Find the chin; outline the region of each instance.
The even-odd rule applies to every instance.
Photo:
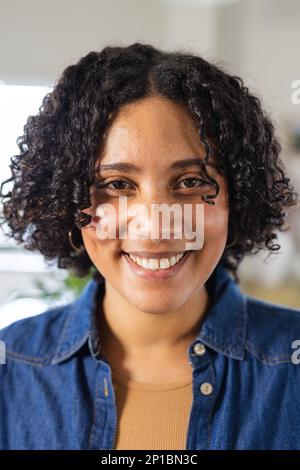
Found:
[[[127,300],[139,310],[151,314],[163,314],[167,312],[175,311],[181,306],[184,301],[179,299],[177,301],[169,295],[164,301],[161,297],[156,296],[153,292],[152,294],[146,295],[141,294],[138,299],[136,296],[133,298],[127,298]]]

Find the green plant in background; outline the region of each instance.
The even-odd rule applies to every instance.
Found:
[[[62,281],[60,286],[54,290],[50,290],[46,283],[38,279],[34,283],[39,292],[37,296],[38,299],[45,300],[50,302],[60,300],[64,295],[68,294],[74,299],[79,295],[84,288],[87,283],[92,279],[92,272],[88,275],[84,277],[80,278],[73,273],[72,271],[68,270],[67,275]]]
[[[74,275],[73,273],[69,272],[67,277],[63,281],[66,288],[67,289],[71,290],[76,296],[79,295],[87,283],[92,278],[92,274],[90,274],[82,278],[78,278],[80,277]]]

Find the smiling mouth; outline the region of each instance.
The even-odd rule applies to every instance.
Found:
[[[175,256],[158,258],[145,258],[136,256],[123,251],[122,254],[127,257],[129,262],[134,263],[138,267],[142,268],[146,271],[167,271],[171,270],[175,266],[181,264],[182,262],[191,251],[192,250],[187,250],[189,251],[182,252]]]

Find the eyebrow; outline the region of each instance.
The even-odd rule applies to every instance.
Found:
[[[104,164],[97,166],[97,173],[99,172],[111,170],[116,170],[126,172],[128,173],[133,171],[136,172],[140,171],[140,167],[136,166],[135,164],[123,162],[117,162],[119,163]],[[171,164],[170,169],[183,169],[188,168],[194,166],[201,167],[203,160],[199,158],[190,158],[186,159],[178,160]],[[207,164],[210,166],[215,166],[209,161]]]

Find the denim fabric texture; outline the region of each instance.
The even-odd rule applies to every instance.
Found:
[[[185,450],[236,449],[300,449],[300,365],[292,360],[294,340],[300,340],[300,310],[263,301],[244,294],[223,265],[219,263],[207,285],[214,300],[196,336],[187,349],[187,358],[193,369],[193,403],[190,411]],[[0,449],[114,449],[118,417],[110,366],[99,351],[100,347],[95,320],[96,299],[102,299],[105,292],[105,284],[90,280],[76,300],[66,305],[48,308],[44,313],[17,321],[0,331],[0,338],[6,345],[6,364],[0,364]]]

